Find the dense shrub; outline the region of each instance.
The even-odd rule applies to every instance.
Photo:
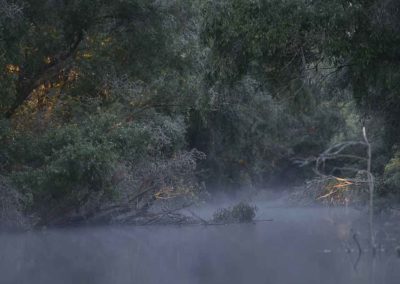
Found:
[[[66,212],[80,209],[94,198],[99,198],[97,207],[104,203],[116,202],[118,198],[133,196],[147,187],[151,187],[150,196],[163,188],[185,191],[185,187],[192,188],[196,186],[193,175],[197,159],[202,158],[202,154],[198,151],[184,152],[185,124],[180,116],[173,117],[159,114],[151,110],[133,121],[126,119],[124,111],[118,113],[100,112],[90,115],[79,121],[75,119],[61,126],[50,123],[46,129],[36,132],[11,130],[4,126],[1,138],[4,143],[0,153],[4,167],[10,169],[10,176],[21,193],[33,195],[31,201],[24,204],[26,209],[40,212],[42,218],[47,219],[51,215],[61,215],[67,213],[54,213],[53,210]]]

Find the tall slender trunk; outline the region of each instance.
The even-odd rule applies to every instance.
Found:
[[[371,172],[372,154],[371,144],[370,144],[367,136],[366,129],[367,128],[363,127],[363,134],[365,142],[367,146],[367,154],[368,158],[367,163],[367,173],[368,177],[369,195],[369,218],[370,240],[372,249],[376,248],[375,247],[374,225],[374,178]]]

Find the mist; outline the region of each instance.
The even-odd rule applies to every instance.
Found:
[[[322,208],[318,207],[300,208],[285,205],[281,198],[272,202],[256,202],[257,208],[256,220],[274,219],[273,221],[244,224],[232,224],[219,226],[195,225],[173,226],[108,226],[61,229],[49,229],[24,233],[6,233],[0,235],[0,283],[25,283],[40,284],[63,283],[266,283],[303,283],[307,284],[332,283],[352,283],[356,284],[379,283],[397,284],[400,277],[400,258],[396,255],[395,244],[387,239],[380,240],[381,245],[375,255],[369,250],[367,222],[363,212],[349,208]],[[215,211],[215,206],[209,206],[192,209],[206,220]],[[362,250],[361,253],[354,239],[355,234]],[[232,203],[232,200],[225,200],[224,204]]]
[[[400,0],[70,0],[0,0],[0,284],[122,284],[127,283],[150,284],[234,284],[238,283],[295,284],[399,284],[400,278]]]

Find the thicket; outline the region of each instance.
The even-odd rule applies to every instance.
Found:
[[[362,126],[367,126],[373,147],[373,173],[383,180],[379,193],[399,196],[399,125],[400,102],[398,80],[400,9],[398,1],[357,0],[348,1],[260,0],[256,1],[228,0],[188,1],[172,0],[152,1],[136,0],[108,1],[100,0],[48,1],[0,0],[0,175],[8,181],[0,186],[3,208],[12,208],[40,224],[63,224],[77,221],[99,219],[111,222],[130,212],[135,216],[147,211],[156,201],[182,196],[191,196],[204,185],[210,190],[261,187],[271,184],[294,184],[313,177],[312,168],[298,168],[293,161],[317,156],[335,143],[346,140],[359,140]],[[345,167],[348,161],[341,160],[337,166]]]

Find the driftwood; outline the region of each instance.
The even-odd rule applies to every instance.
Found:
[[[272,222],[275,220],[271,219],[257,219],[259,220],[254,220],[250,222],[208,222],[205,224],[202,225],[211,226],[223,226],[235,224],[253,224],[265,222]]]

